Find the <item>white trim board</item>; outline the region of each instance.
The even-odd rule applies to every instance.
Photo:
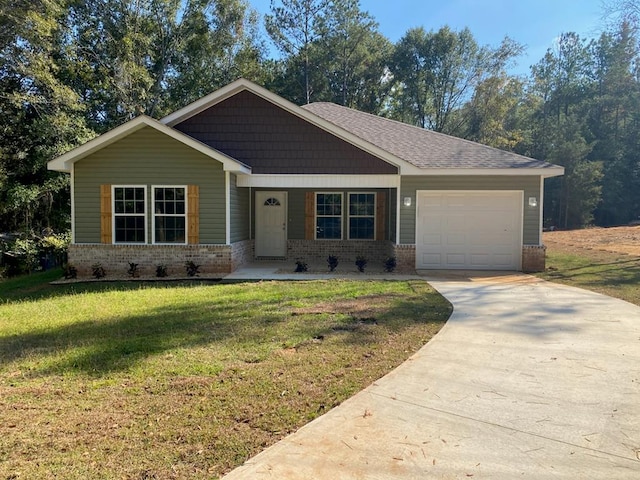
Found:
[[[237,175],[237,187],[261,187],[277,189],[288,188],[393,188],[399,188],[400,184],[400,175],[343,175],[331,174],[313,175],[287,174],[269,175],[265,174],[263,175]]]

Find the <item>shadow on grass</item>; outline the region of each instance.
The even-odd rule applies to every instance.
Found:
[[[126,281],[111,280],[107,279],[99,282],[91,281],[53,285],[49,283],[62,279],[62,269],[56,269],[45,272],[41,272],[0,281],[0,303],[8,304],[18,302],[43,300],[85,293],[135,290],[148,287],[161,288],[172,288],[178,286],[186,286],[208,284],[216,284],[220,280],[213,279],[173,280],[169,278],[162,281],[146,281],[142,280]]]
[[[291,337],[311,339],[326,334],[326,325],[312,322],[299,322],[286,325],[291,317],[290,309],[282,303],[282,296],[267,292],[265,299],[259,295],[249,301],[239,302],[227,291],[227,299],[220,301],[216,290],[224,286],[210,286],[211,292],[207,299],[200,296],[192,301],[149,308],[142,314],[95,320],[88,318],[67,325],[0,338],[0,362],[7,363],[23,359],[35,360],[34,375],[80,372],[93,376],[100,376],[129,369],[145,359],[175,349],[207,346],[228,351],[242,360],[244,355],[251,359],[270,349],[282,348]],[[418,322],[424,322],[425,310],[437,308],[429,306],[430,299],[418,296],[409,295],[393,303],[384,314],[390,329],[399,329]],[[146,285],[134,284],[94,284],[59,287],[51,291],[45,289],[35,294],[27,294],[23,299],[35,300],[84,291],[98,293],[111,291],[142,289]],[[356,343],[375,341],[362,332],[355,331],[344,341]],[[271,290],[285,293],[287,300],[305,293],[286,293],[284,284],[274,284]],[[175,284],[163,285],[153,284],[160,296],[163,288],[174,288]],[[446,314],[440,313],[438,320],[446,321],[449,311],[444,308]],[[442,301],[436,293],[431,298]]]
[[[541,277],[551,280],[563,281],[571,283],[575,282],[583,286],[590,285],[604,287],[612,287],[616,285],[636,284],[640,285],[640,259],[635,258],[604,262],[589,261],[582,257],[572,256],[573,261],[581,261],[580,265],[567,268],[559,267],[558,270],[544,273]]]

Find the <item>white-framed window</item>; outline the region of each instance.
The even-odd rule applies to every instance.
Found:
[[[142,185],[112,185],[113,213],[113,243],[147,243],[146,229],[146,209],[147,187]]]
[[[375,240],[376,224],[376,193],[372,192],[348,192],[348,239]]]
[[[342,240],[342,234],[343,192],[315,192],[315,203],[316,217],[315,221],[316,231],[316,239],[329,240]]]
[[[153,243],[165,244],[169,243],[174,244],[187,244],[187,187],[183,185],[162,185],[160,186],[152,186],[152,208],[153,210],[152,221]]]

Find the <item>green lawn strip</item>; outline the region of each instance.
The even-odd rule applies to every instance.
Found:
[[[400,364],[436,334],[451,313],[451,306],[424,282],[335,281],[210,284],[88,284],[52,287],[28,282],[22,296],[14,287],[0,307],[0,478],[210,478],[220,475],[341,402]],[[8,286],[0,284],[0,292],[6,295]]]
[[[36,296],[42,292],[48,292],[52,290],[48,282],[60,279],[62,276],[62,269],[53,269],[44,272],[40,272],[30,275],[25,275],[14,278],[6,279],[0,279],[0,303],[6,301],[29,296]]]
[[[547,280],[587,289],[640,305],[640,258],[632,256],[596,250],[582,250],[579,254],[574,251],[566,252],[559,245],[548,248],[547,255],[547,271],[537,275],[541,278]]]

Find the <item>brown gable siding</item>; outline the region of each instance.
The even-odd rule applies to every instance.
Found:
[[[248,91],[243,91],[221,102],[175,126],[180,131],[252,167],[252,174],[397,174],[396,167],[368,153],[289,113]]]

